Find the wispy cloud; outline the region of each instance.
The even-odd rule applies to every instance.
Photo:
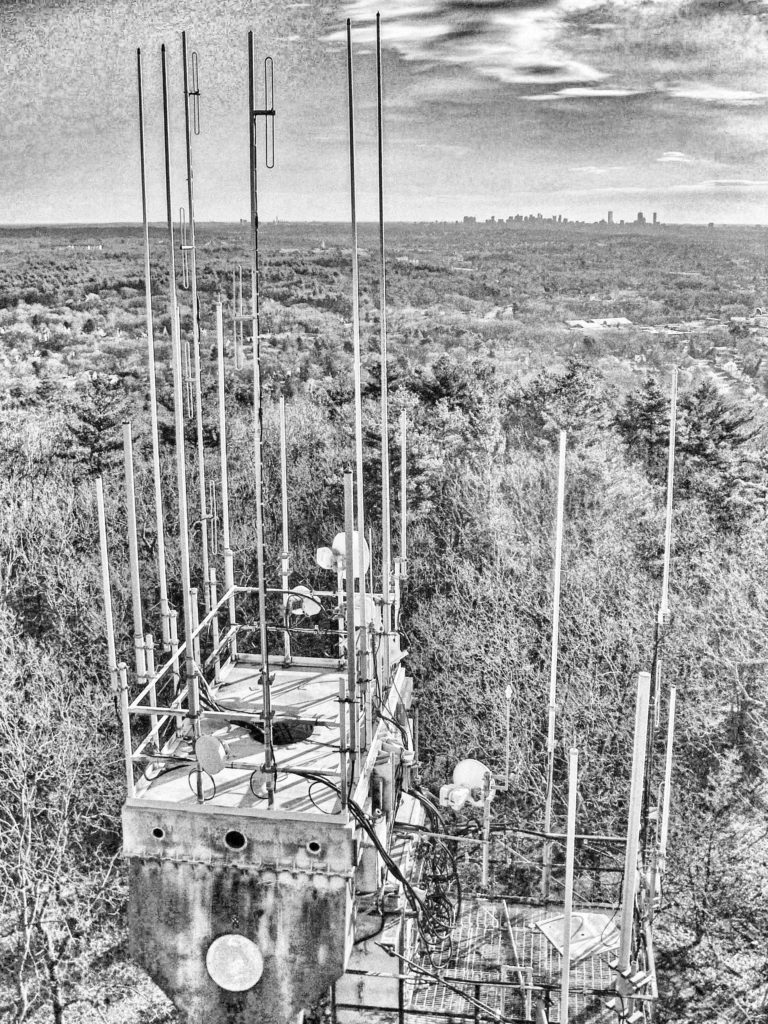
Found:
[[[624,169],[624,165],[605,166],[593,165],[584,165],[580,166],[573,166],[569,168],[569,170],[580,173],[595,174],[600,175],[619,171]]]
[[[623,98],[642,94],[640,90],[613,88],[585,87],[566,87],[552,92],[527,95],[520,97],[528,101],[542,101],[561,100],[602,99]]]
[[[598,82],[607,75],[572,52],[565,33],[567,16],[583,9],[597,8],[603,0],[503,0],[392,0],[387,6],[382,38],[384,45],[397,50],[404,59],[431,64],[451,64],[510,85],[527,84],[553,85]],[[355,25],[355,38],[367,42],[373,38],[378,0],[352,0],[344,6]],[[336,42],[344,33],[334,32],[327,38]]]
[[[751,106],[763,104],[768,100],[768,94],[757,92],[732,88],[705,82],[691,82],[664,88],[668,95],[680,99],[684,99],[711,104],[742,106]]]
[[[661,156],[656,158],[656,162],[661,163],[669,163],[690,164],[695,162],[693,158],[680,151],[665,151]]]
[[[671,187],[670,191],[679,192],[721,192],[730,191],[735,192],[768,191],[768,179],[747,179],[735,178],[733,179],[712,179],[694,183],[676,185]]]

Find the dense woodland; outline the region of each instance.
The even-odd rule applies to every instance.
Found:
[[[563,821],[567,746],[581,751],[579,824],[592,831],[623,831],[626,819],[629,753],[637,675],[659,653],[663,667],[662,721],[670,681],[679,688],[669,861],[657,927],[662,1022],[759,1021],[768,1009],[768,672],[767,450],[768,340],[728,321],[766,303],[765,231],[731,229],[559,230],[400,226],[390,231],[388,279],[392,447],[401,410],[408,418],[409,557],[404,622],[418,692],[424,784],[438,787],[459,757],[476,756],[504,771],[504,687],[512,684],[512,786],[497,812],[514,822],[541,824],[543,805],[558,431],[568,430],[555,816]],[[125,870],[120,858],[121,746],[107,670],[93,481],[104,476],[120,652],[127,661],[131,650],[121,422],[133,421],[147,612],[157,621],[142,249],[135,228],[0,232],[0,636],[4,652],[0,707],[0,1017],[9,1022],[172,1022],[176,1015],[126,958]],[[286,397],[295,580],[318,582],[312,554],[342,526],[342,472],[352,455],[350,263],[347,234],[339,225],[266,226],[263,285],[267,560],[274,581],[279,571],[278,397]],[[233,534],[237,581],[254,583],[252,366],[235,369],[232,347],[233,270],[247,263],[247,228],[211,226],[198,232],[208,478],[218,480],[214,302],[223,297],[228,340],[227,391]],[[178,604],[169,323],[164,235],[152,230],[154,314],[170,580]],[[378,518],[378,278],[374,233],[363,230],[361,271],[367,504],[375,529]],[[669,625],[656,651],[654,628],[661,588],[670,370],[681,367]],[[569,332],[564,319],[622,315],[643,326],[714,317],[721,325],[671,336],[628,331]],[[743,374],[726,382],[713,370],[716,346],[734,349]],[[188,478],[195,495],[194,423],[189,421]],[[182,330],[192,328],[188,296],[182,293]]]

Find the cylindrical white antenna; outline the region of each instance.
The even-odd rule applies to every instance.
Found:
[[[406,434],[407,426],[406,411],[402,410],[400,416],[400,555],[395,561],[394,614],[393,628],[399,631],[400,623],[401,588],[402,582],[406,577],[407,557],[407,482],[406,451]]]
[[[350,181],[352,244],[352,311],[354,378],[356,492],[357,519],[356,526],[358,533],[361,551],[361,569],[358,580],[358,589],[361,608],[360,625],[360,682],[364,704],[367,704],[368,666],[368,632],[366,590],[366,579],[362,552],[365,543],[364,478],[362,427],[361,347],[360,343],[358,242],[356,207],[354,107],[354,92],[351,35],[351,21],[347,18],[347,53]],[[367,747],[368,739],[367,735],[361,744],[362,750]]]
[[[133,774],[133,756],[130,726],[128,680],[127,666],[122,662],[118,665],[119,693],[123,739],[123,746],[126,775],[126,793],[129,800],[135,796],[135,790]]]
[[[544,832],[548,836],[551,830],[554,769],[556,709],[559,635],[562,548],[563,542],[566,446],[567,440],[566,431],[561,431],[559,437],[559,459],[556,516],[554,575],[553,586],[553,609],[550,666],[550,677],[548,711],[547,754],[547,769],[544,822]],[[543,875],[542,882],[545,899],[549,893],[549,881],[551,866],[551,842],[545,837],[543,864]]]
[[[222,536],[224,551],[225,590],[230,593],[229,604],[229,624],[231,630],[235,625],[236,619],[235,598],[234,593],[233,558],[230,535],[228,470],[226,427],[224,344],[223,309],[220,299],[216,304],[218,390],[219,436],[221,492],[222,522]],[[236,637],[232,636],[230,649],[234,655],[236,651]]]
[[[170,140],[168,84],[165,44],[161,49],[163,98],[167,225],[168,224],[170,313],[172,336],[174,400],[177,482],[179,513],[179,540],[181,563],[181,577],[185,639],[185,679],[188,690],[188,707],[194,735],[199,735],[199,690],[192,644],[193,622],[191,596],[188,512],[187,498],[182,375],[182,358],[176,290],[175,249],[174,240],[170,159]],[[202,774],[197,771],[197,795],[199,801],[203,801]]]
[[[578,749],[572,747],[569,752],[569,781],[567,815],[565,880],[563,922],[563,949],[561,971],[561,995],[560,1018],[561,1024],[568,1024],[569,1014],[569,999],[573,894],[577,798],[578,772]]]
[[[283,599],[284,618],[287,623],[287,608],[289,599],[290,577],[289,534],[288,501],[287,468],[287,445],[284,396],[281,396],[279,402],[280,455],[281,477],[282,547],[281,560],[281,568]],[[291,657],[291,637],[287,629],[284,633],[284,656],[286,663],[290,663]]]
[[[186,32],[182,32],[183,79],[185,103],[185,131],[189,218],[189,237],[188,244],[192,313],[192,345],[196,424],[199,497],[201,524],[201,544],[204,604],[206,613],[210,610],[208,530],[209,526],[206,491],[201,382],[200,327],[197,285],[194,198],[192,155],[192,127],[190,115],[190,100],[194,102],[197,111],[197,93],[193,100],[188,81],[188,61]]]
[[[382,649],[382,669],[381,676],[384,686],[388,686],[390,671],[390,635],[392,627],[391,586],[391,572],[390,471],[388,415],[387,321],[386,312],[386,274],[383,187],[383,106],[380,15],[377,11],[376,21],[378,173],[380,286],[379,293],[380,327],[380,413],[381,469],[382,543],[382,614],[384,639]]]
[[[157,548],[158,577],[161,619],[161,632],[164,651],[170,650],[169,609],[167,590],[166,560],[164,531],[164,519],[160,465],[154,344],[149,235],[146,188],[143,84],[141,50],[137,49],[137,56],[141,188],[144,246],[145,296],[145,306],[147,327],[148,371],[150,398],[150,414]]]
[[[255,502],[259,630],[261,654],[261,677],[264,723],[265,767],[268,806],[274,805],[273,749],[271,699],[271,684],[269,672],[268,636],[266,616],[266,597],[264,543],[263,489],[263,425],[260,362],[260,318],[259,299],[260,281],[259,254],[258,187],[255,118],[255,76],[253,31],[248,32],[249,78],[249,130],[251,229],[251,312],[253,367],[254,438],[255,450]]]
[[[647,735],[651,677],[649,672],[640,672],[638,680],[634,733],[632,769],[621,913],[620,940],[618,969],[621,973],[629,968],[632,949],[632,935],[639,850]]]
[[[345,519],[345,576],[347,659],[347,705],[349,709],[349,746],[351,783],[356,782],[359,721],[359,709],[357,687],[357,651],[355,617],[355,563],[354,552],[355,542],[353,488],[353,476],[351,471],[345,471],[344,478]],[[365,571],[362,539],[358,533],[359,561],[359,571],[362,576]],[[364,616],[364,610],[361,606],[361,622]],[[340,713],[344,714],[343,706]]]
[[[676,703],[676,686],[670,687],[666,752],[662,813],[659,846],[659,870],[664,871],[668,838],[671,795],[671,784]]]
[[[659,624],[663,625],[668,614],[668,603],[671,549],[675,456],[677,395],[678,371],[675,367],[672,372],[671,393],[670,424],[668,452],[667,493],[665,528],[665,540],[664,563],[661,600],[659,608]]]
[[[102,576],[108,660],[108,665],[110,676],[110,682],[113,692],[118,693],[119,681],[117,667],[115,638],[107,541],[102,478],[98,477],[96,481],[96,494]]]
[[[132,441],[131,424],[127,420],[123,425],[123,444],[128,533],[129,556],[135,655],[136,659],[136,673],[139,681],[142,686],[146,677],[146,669],[138,548]]]

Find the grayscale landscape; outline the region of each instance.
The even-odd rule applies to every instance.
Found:
[[[160,4],[12,1],[0,16],[12,44],[4,77],[12,123],[0,162],[0,804],[0,1023],[16,1024],[258,1024],[238,978],[230,991],[206,958],[199,963],[225,994],[214,1018],[172,1002],[148,977],[152,932],[195,950],[201,926],[181,926],[142,873],[211,866],[198,849],[136,855],[122,809],[181,779],[178,793],[156,807],[215,805],[217,771],[245,771],[226,743],[201,745],[200,720],[223,721],[265,759],[243,783],[252,803],[286,790],[296,735],[273,757],[269,689],[294,656],[351,674],[336,715],[333,770],[304,775],[309,823],[338,795],[358,858],[346,879],[354,970],[299,1006],[306,1024],[441,1024],[457,1020],[562,1022],[570,1004],[571,1023],[752,1024],[768,1020],[768,292],[765,3],[400,0],[382,13],[384,154],[377,179],[375,9],[369,2]],[[359,223],[351,223],[344,19],[357,19]],[[180,669],[177,647],[136,638],[138,571],[149,630],[182,610],[206,620]],[[159,43],[168,39],[172,69],[173,248],[166,227]],[[259,172],[248,172],[245,30],[257,22],[258,84],[250,99]],[[259,708],[219,700],[239,659],[257,666]],[[571,903],[602,922],[593,960],[572,958]],[[352,508],[352,477],[365,498],[371,568],[344,584],[362,514]],[[147,180],[140,179],[136,47],[147,62],[145,82]],[[228,845],[213,886],[256,884]],[[477,759],[485,780],[446,796],[455,765]],[[187,66],[192,84],[182,94],[179,33],[188,27],[201,52]],[[393,981],[394,1002],[365,1002],[361,975]],[[239,621],[205,580],[209,556],[223,594],[231,571]],[[177,653],[168,708],[153,688],[170,650]],[[400,759],[389,777],[353,762],[371,752]],[[262,961],[288,979],[301,974],[303,947],[290,963]],[[199,181],[196,216],[183,153],[185,141]],[[205,944],[221,930],[216,907],[196,907],[206,916]],[[156,918],[138,923],[130,908],[156,896]],[[651,676],[641,742],[638,681]],[[130,421],[136,521],[124,452]],[[265,654],[266,619],[287,652]],[[232,934],[256,935],[226,908]],[[363,888],[366,843],[377,883]],[[384,564],[389,500],[394,557]],[[643,809],[631,857],[635,797]],[[546,963],[524,946],[534,932]],[[216,310],[223,312],[222,378]],[[561,910],[559,941],[545,926]],[[310,909],[300,925],[315,940]]]

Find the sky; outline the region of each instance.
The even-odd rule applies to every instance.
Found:
[[[353,23],[358,217],[369,221],[377,217],[375,23],[376,6],[382,7],[386,216],[390,221],[504,217],[522,212],[597,221],[612,210],[616,221],[657,212],[662,222],[766,223],[768,219],[768,0],[378,0],[84,0],[1,0],[0,30],[3,46],[0,169],[0,223],[130,222],[141,220],[136,49],[144,61],[149,213],[154,221],[165,217],[160,60],[160,44],[168,46],[175,208],[185,200],[181,29],[199,56],[201,134],[192,142],[197,221],[248,217],[247,29],[255,32],[257,60],[274,57],[276,168],[259,172],[262,220],[345,220],[350,210],[345,33],[346,17]]]

